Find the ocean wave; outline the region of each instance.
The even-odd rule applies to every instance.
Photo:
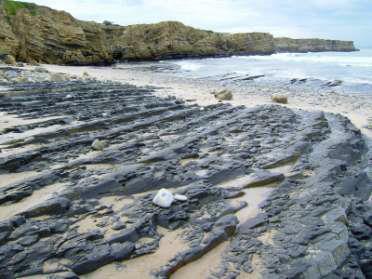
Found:
[[[204,65],[200,64],[190,61],[179,61],[174,63],[179,66],[181,70],[188,71],[196,71],[203,67],[203,66]]]
[[[372,85],[372,80],[369,80],[365,78],[350,78],[346,77],[344,80],[349,83],[356,84]]]
[[[341,66],[362,67],[372,67],[372,56],[357,56],[335,55],[328,55],[323,53],[318,55],[316,54],[305,54],[283,53],[278,54],[274,54],[270,56],[243,56],[239,58],[241,59],[253,61],[268,61],[266,62],[272,61],[287,62],[310,63],[319,63],[336,64]]]

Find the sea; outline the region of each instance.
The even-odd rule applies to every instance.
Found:
[[[310,53],[282,53],[265,56],[237,56],[222,58],[215,58],[172,60],[167,60],[154,63],[135,63],[132,67],[155,71],[164,72],[175,76],[196,79],[214,80],[219,82],[247,84],[252,83],[271,86],[281,86],[288,85],[300,87],[324,88],[347,94],[371,94],[372,99],[372,49],[363,49],[356,52],[332,52]]]

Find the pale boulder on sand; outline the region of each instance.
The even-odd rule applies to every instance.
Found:
[[[233,99],[233,95],[231,91],[227,90],[223,90],[219,92],[215,92],[211,93],[215,96],[215,98],[221,101],[229,101]]]
[[[277,94],[273,94],[271,97],[272,101],[276,103],[285,104],[289,103],[288,102],[288,97],[285,95]]]

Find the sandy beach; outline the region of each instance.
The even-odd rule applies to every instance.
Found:
[[[253,107],[258,105],[273,104],[271,100],[272,94],[276,93],[286,95],[289,99],[289,103],[283,106],[295,109],[302,109],[312,111],[324,111],[343,115],[349,118],[357,128],[358,128],[367,136],[372,139],[372,130],[367,128],[368,122],[368,118],[372,118],[372,98],[367,95],[354,95],[340,94],[336,93],[331,90],[328,93],[318,94],[318,92],[292,92],[287,88],[266,88],[253,85],[247,88],[242,88],[235,86],[226,87],[214,82],[196,79],[175,77],[165,73],[146,71],[139,71],[134,68],[128,67],[115,68],[107,67],[75,67],[51,65],[43,65],[48,71],[58,73],[65,73],[71,75],[82,76],[86,72],[90,76],[99,80],[109,80],[137,85],[138,86],[154,86],[156,95],[161,97],[172,96],[195,103],[202,106],[214,104],[220,102],[210,93],[228,88],[234,95],[233,101],[226,101],[235,106],[243,105],[247,107]]]

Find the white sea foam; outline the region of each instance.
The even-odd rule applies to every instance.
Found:
[[[203,65],[201,64],[190,61],[179,61],[174,63],[179,66],[180,66],[181,70],[188,71],[196,71],[203,67]]]
[[[176,64],[180,70],[176,75],[185,76],[185,71],[189,77],[196,78],[209,78],[217,80],[224,77],[233,76],[247,76],[264,75],[263,78],[255,80],[255,82],[264,82],[287,81],[293,79],[302,79],[322,81],[326,82],[334,80],[340,80],[344,81],[343,86],[354,86],[354,91],[364,90],[368,90],[372,91],[372,50],[363,50],[359,52],[338,53],[336,52],[314,53],[283,53],[266,56],[237,56],[221,58],[215,58],[188,60],[183,60],[168,62]]]
[[[336,64],[341,66],[362,67],[372,67],[372,56],[368,56],[346,55],[339,54],[339,55],[323,53],[319,54],[309,53],[302,54],[286,53],[282,53],[269,56],[244,56],[239,58],[252,61],[279,61],[283,62],[314,63],[319,63]]]
[[[1,86],[0,87],[0,93],[3,92],[5,92],[9,90],[10,88],[9,87]]]
[[[344,77],[344,81],[351,83],[360,84],[371,84],[372,86],[372,80],[371,80],[364,78],[350,78],[346,77],[345,79]]]

